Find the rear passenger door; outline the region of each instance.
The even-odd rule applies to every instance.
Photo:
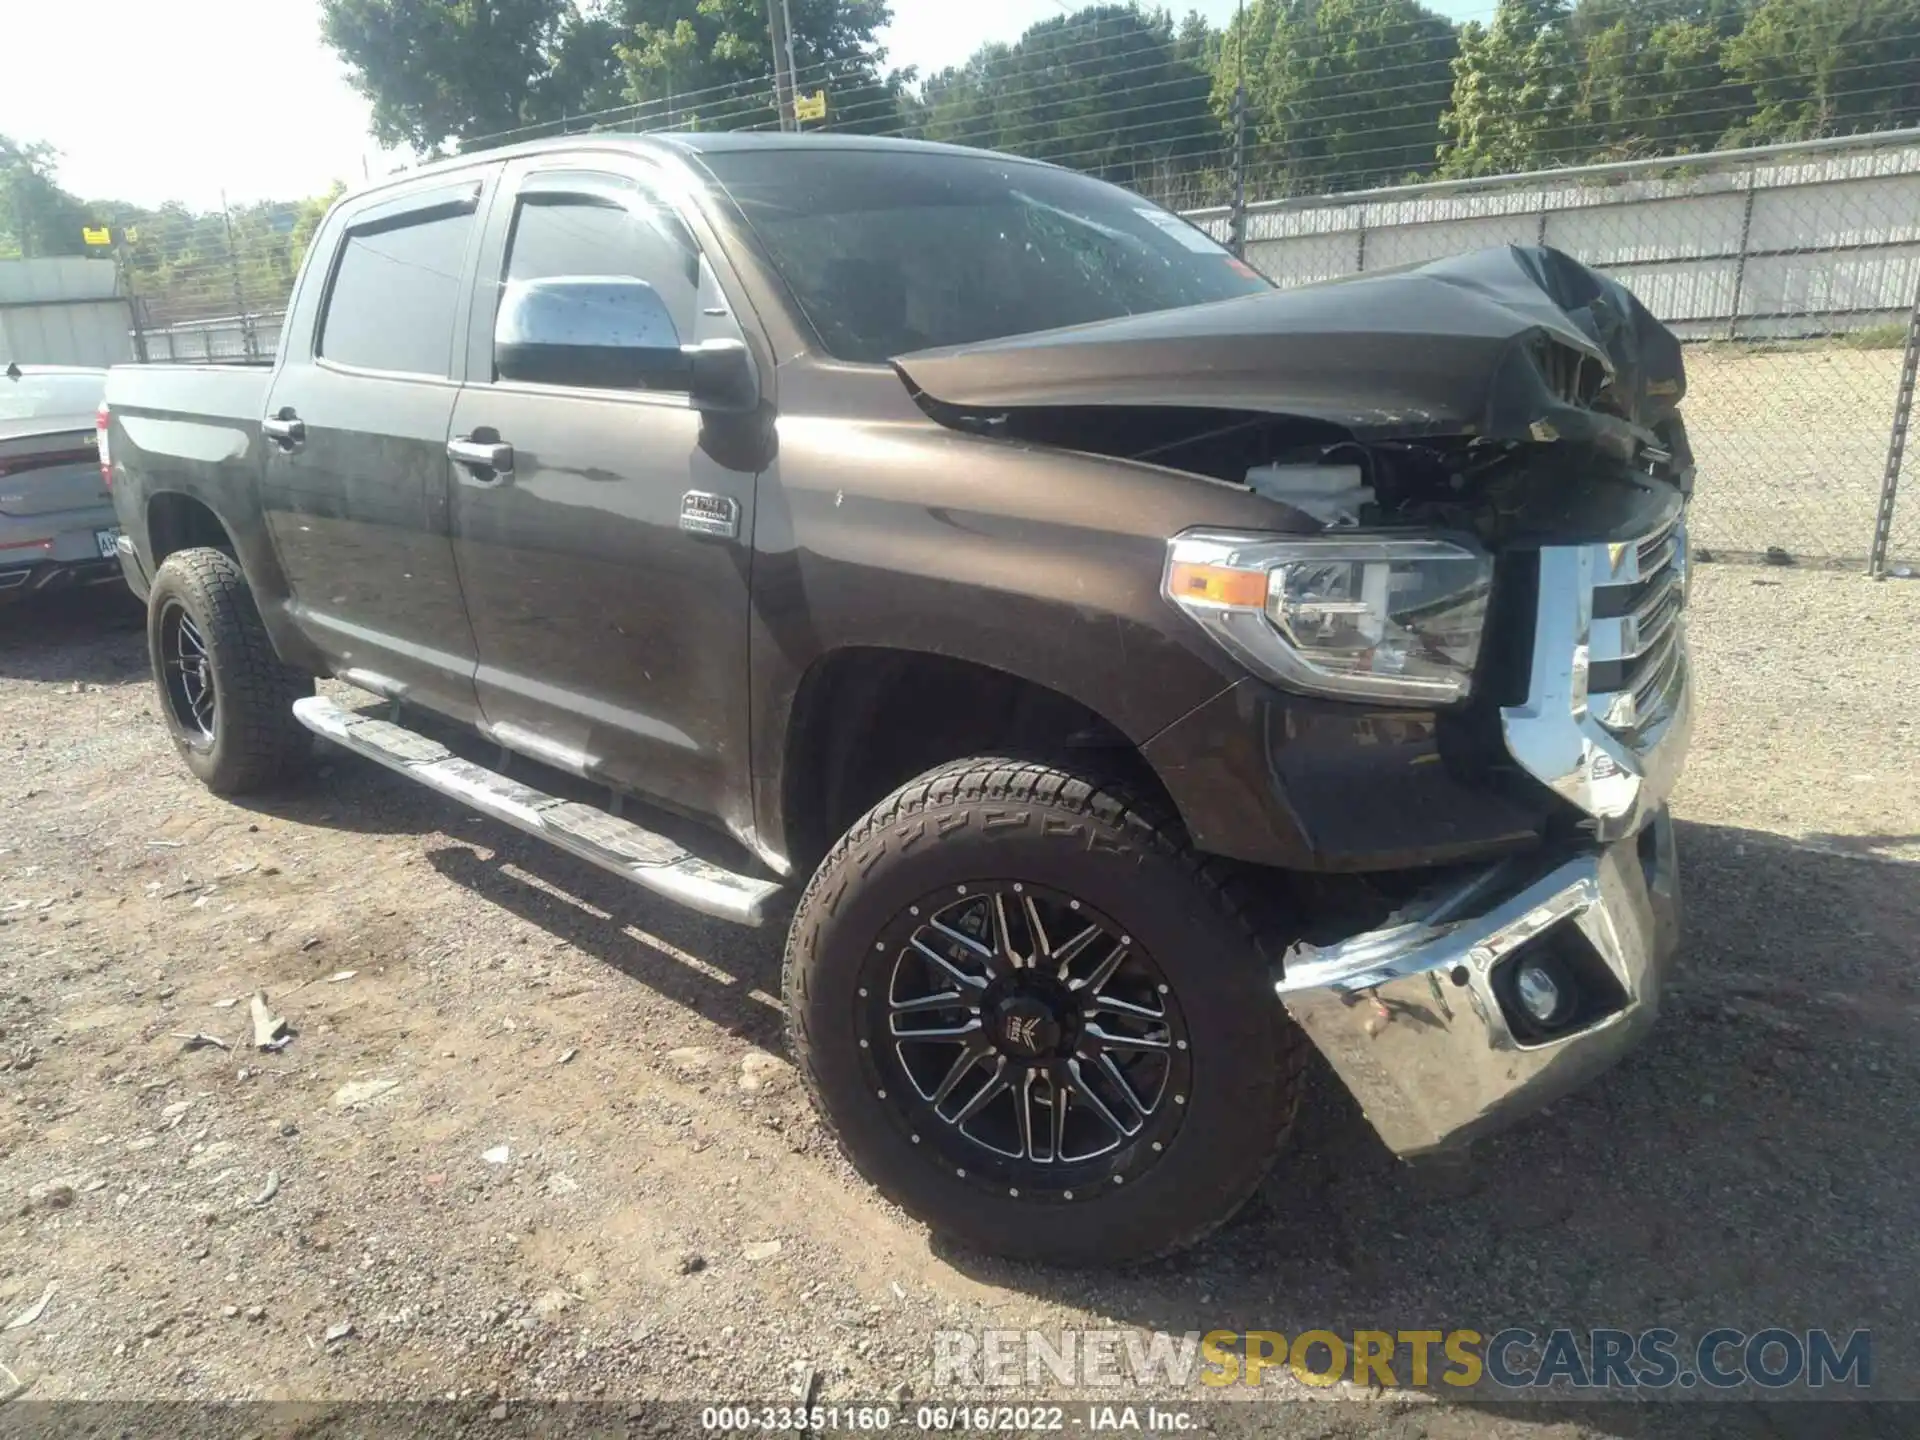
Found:
[[[456,573],[449,527],[448,430],[458,389],[452,375],[464,324],[486,178],[479,176],[386,193],[329,221],[331,252],[322,284],[303,283],[263,426],[266,454],[262,498],[268,526],[289,580],[294,614],[345,679],[471,722],[477,717],[474,646]]]

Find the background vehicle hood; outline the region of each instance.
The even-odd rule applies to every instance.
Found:
[[[1271,412],[1331,422],[1362,438],[1463,434],[1510,440],[1590,442],[1630,456],[1685,394],[1679,341],[1623,287],[1550,247],[1499,247],[1414,267],[1198,306],[904,355],[894,363],[910,386],[937,403],[973,411],[1065,406],[1159,405]]]

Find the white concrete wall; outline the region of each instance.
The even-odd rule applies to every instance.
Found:
[[[1812,152],[1788,147],[1735,159],[1604,167],[1249,205],[1246,258],[1280,284],[1293,285],[1411,264],[1497,243],[1546,243],[1614,275],[1686,338],[1760,338],[1853,330],[1905,320],[1920,289],[1920,146],[1908,138],[1897,144]],[[1193,216],[1212,233],[1226,239],[1225,213],[1214,209]]]
[[[116,267],[113,261],[65,257],[51,259],[0,261],[0,362],[104,366],[134,359],[130,336],[132,317],[128,301],[118,297]]]
[[[23,364],[53,364],[104,366],[131,361],[134,357],[130,338],[131,314],[126,300],[44,304],[28,306],[0,306],[0,365],[13,360]]]

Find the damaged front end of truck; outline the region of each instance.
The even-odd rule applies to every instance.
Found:
[[[1549,1101],[1620,1055],[1651,1024],[1678,929],[1677,867],[1666,803],[1686,751],[1692,718],[1684,624],[1688,564],[1685,517],[1695,468],[1681,417],[1685,372],[1678,340],[1622,287],[1554,250],[1508,247],[1351,280],[902,357],[895,364],[925,411],[952,429],[1155,465],[1274,501],[1274,533],[1191,531],[1169,541],[1165,596],[1244,665],[1250,678],[1146,747],[1171,783],[1290,792],[1351,788],[1353,824],[1367,834],[1313,836],[1312,869],[1365,871],[1380,902],[1361,927],[1297,942],[1275,989],[1399,1155],[1455,1148]],[[1366,778],[1316,765],[1315,726],[1381,737]],[[1201,847],[1251,856],[1258,836],[1195,834]],[[1483,837],[1504,827],[1505,853],[1489,854]]]
[[[1604,522],[1605,511],[1639,508],[1641,490],[1690,492],[1693,463],[1678,410],[1686,386],[1679,342],[1627,290],[1557,251],[1513,247],[1481,251],[1408,270],[901,357],[895,364],[929,413],[955,429],[1141,461],[1250,487],[1334,525],[1445,526],[1471,531],[1491,545],[1548,540]]]

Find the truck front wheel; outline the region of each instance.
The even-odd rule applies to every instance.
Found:
[[[1254,931],[1214,867],[1190,851],[1174,825],[1124,791],[1043,764],[975,758],[922,775],[874,807],[835,847],[807,886],[789,936],[784,974],[793,1050],[817,1105],[851,1163],[883,1193],[938,1232],[989,1253],[1072,1266],[1135,1263],[1191,1244],[1231,1216],[1257,1187],[1290,1127],[1300,1091],[1306,1042],[1281,1009]]]
[[[150,655],[163,719],[191,773],[218,795],[238,795],[266,789],[287,777],[311,752],[311,738],[291,714],[293,701],[314,692],[312,678],[283,664],[272,646],[241,568],[234,558],[210,547],[176,551],[160,566],[150,591],[148,629]]]

